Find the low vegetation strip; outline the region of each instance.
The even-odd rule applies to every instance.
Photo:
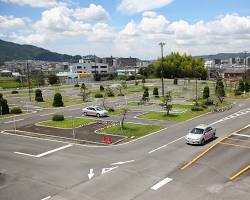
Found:
[[[121,130],[121,126],[119,124],[103,130],[103,133],[108,134],[125,136],[130,137],[134,136],[135,137],[141,137],[149,134],[160,130],[161,128],[160,126],[154,125],[135,124],[133,123],[126,123],[125,122],[123,130],[122,128]]]
[[[38,125],[43,126],[47,126],[57,128],[67,128],[71,129],[73,125],[73,123],[72,118],[68,118],[70,117],[66,118],[65,117],[64,121],[53,121],[51,120],[38,123]],[[96,122],[95,121],[94,119],[80,118],[75,118],[74,123],[74,127],[77,127],[86,125],[92,123]]]

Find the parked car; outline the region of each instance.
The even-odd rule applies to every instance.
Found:
[[[185,140],[186,138],[186,143],[191,144],[197,144],[204,145],[208,140],[215,139],[216,135],[216,129],[210,126],[204,125],[206,124],[202,124],[195,127],[186,135]]]
[[[94,106],[88,106],[90,107],[83,108],[82,111],[83,115],[88,116],[88,115],[90,116],[103,117],[108,116],[108,111],[100,107]]]

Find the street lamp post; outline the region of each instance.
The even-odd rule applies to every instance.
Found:
[[[247,61],[246,59],[247,55],[247,51],[244,51],[245,57],[245,70],[244,74],[245,72],[244,77],[245,82],[246,80],[246,67],[247,63],[246,65]]]
[[[27,73],[28,85],[29,97],[30,103],[31,101],[31,90],[30,77],[30,71],[28,61],[27,62]]]
[[[161,47],[161,75],[162,89],[162,96],[164,96],[164,84],[163,69],[163,46],[166,44],[162,42],[159,43],[159,44]]]

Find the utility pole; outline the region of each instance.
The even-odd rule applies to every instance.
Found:
[[[161,47],[161,75],[162,89],[162,96],[164,96],[164,84],[163,69],[163,46],[166,44],[162,42],[159,43],[159,44]]]
[[[28,85],[29,97],[30,103],[31,101],[31,90],[30,77],[30,71],[28,61],[27,62],[27,73]]]
[[[245,57],[245,68],[244,81],[246,81],[246,70],[247,60],[246,59],[247,55],[247,51],[244,51]]]

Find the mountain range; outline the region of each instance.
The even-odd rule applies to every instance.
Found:
[[[20,60],[37,60],[46,61],[67,62],[78,62],[81,57],[82,56],[78,55],[74,56],[65,54],[61,54],[54,52],[38,47],[31,45],[21,45],[16,43],[0,40],[0,65],[4,63],[5,61]],[[198,57],[206,60],[221,59],[226,59],[230,58],[239,57],[243,58],[245,57],[245,53],[241,52],[243,53],[221,53],[213,55],[209,55],[197,56]],[[247,56],[250,56],[250,53],[247,53]]]

